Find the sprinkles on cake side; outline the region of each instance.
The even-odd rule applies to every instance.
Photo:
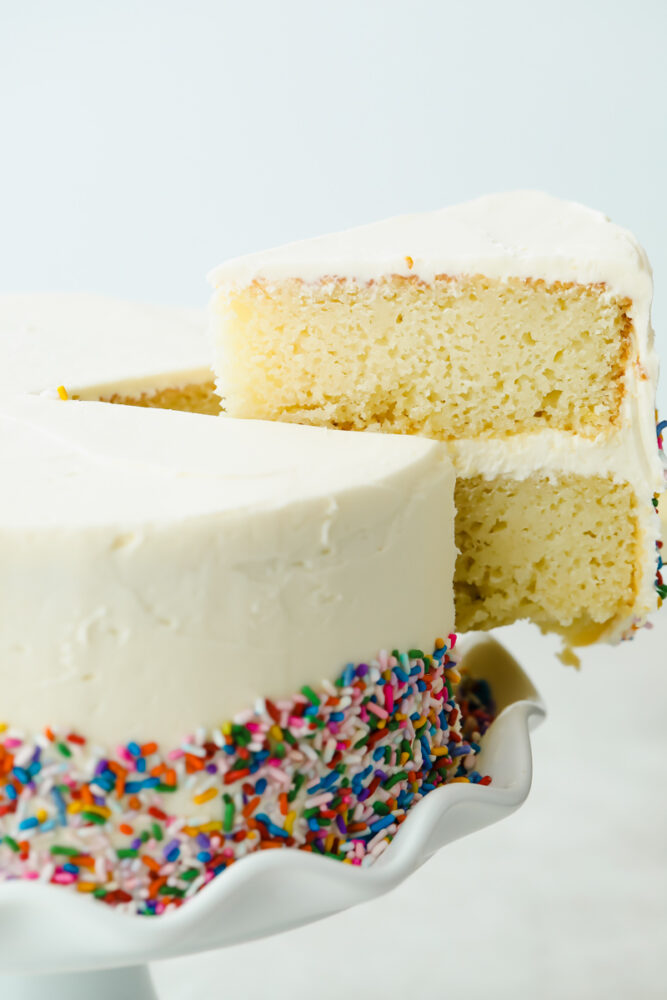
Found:
[[[655,586],[658,597],[658,607],[661,608],[662,604],[667,598],[667,584],[664,579],[661,571],[664,567],[664,562],[662,556],[663,542],[660,538],[656,541],[657,559]],[[664,450],[663,434],[667,427],[667,420],[658,421],[656,412],[656,427],[658,448],[663,461],[663,465],[665,469],[665,477],[667,481],[667,460],[665,459]],[[653,497],[653,504],[657,514],[660,515],[659,504],[660,498],[660,494],[656,493]]]
[[[446,782],[490,783],[474,768],[480,740],[495,714],[485,682],[465,681],[458,701],[455,693],[460,677],[452,651],[457,637],[450,635],[447,643],[439,639],[432,657],[416,649],[403,654],[382,652],[371,664],[348,665],[334,684],[323,682],[316,691],[307,685],[288,699],[262,701],[213,732],[199,731],[173,751],[161,752],[156,742],[126,743],[113,755],[101,755],[78,733],[59,734],[48,729],[34,739],[6,728],[0,737],[0,880],[24,878],[67,886],[131,913],[154,915],[179,906],[237,860],[257,851],[287,846],[307,850],[354,865],[368,865],[387,848],[414,802]]]

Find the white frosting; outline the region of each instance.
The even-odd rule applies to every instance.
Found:
[[[420,277],[430,283],[437,274],[484,274],[492,278],[519,277],[544,277],[554,281],[605,282],[634,299],[651,294],[651,274],[646,255],[631,233],[611,223],[603,214],[578,204],[565,202],[540,192],[522,191],[487,196],[437,211],[404,216],[234,259],[213,270],[208,277],[215,286],[230,283],[244,285],[256,279],[275,281],[297,276],[305,281],[320,280],[323,276],[353,278],[363,283],[388,274]]]
[[[0,720],[32,732],[47,724],[78,727],[100,743],[144,737],[174,743],[199,725],[216,725],[264,694],[278,696],[336,675],[349,660],[363,661],[385,647],[429,644],[453,625],[453,470],[444,446],[417,438],[379,437],[106,404],[43,398],[38,393],[55,385],[116,385],[120,376],[154,386],[164,372],[191,368],[201,330],[197,318],[100,300],[24,300],[25,312],[0,300],[3,396],[0,400],[0,461],[3,471],[0,512]],[[111,344],[126,344],[127,360],[115,358]],[[96,337],[100,314],[105,335],[104,352]],[[111,315],[123,318],[123,329],[114,331]],[[172,334],[165,345],[163,318]]]
[[[633,343],[625,380],[625,392],[618,429],[593,441],[549,430],[493,440],[461,440],[450,447],[459,476],[506,474],[521,477],[534,473],[580,472],[605,475],[632,483],[638,496],[641,567],[635,614],[642,619],[654,607],[655,543],[658,527],[650,498],[664,487],[664,475],[656,445],[654,410],[658,366],[650,320],[652,277],[646,254],[632,235],[596,211],[537,192],[527,191],[492,195],[434,212],[405,216],[231,260],[211,272],[210,279],[217,288],[242,287],[258,279],[269,285],[290,278],[320,283],[342,278],[364,284],[388,275],[416,276],[428,284],[438,275],[483,274],[494,279],[523,278],[605,285],[605,294],[631,300],[629,315],[633,325]],[[609,637],[617,636],[628,623],[615,622]]]
[[[211,380],[210,352],[205,333],[205,317],[202,311],[145,305],[90,295],[36,294],[36,295],[0,295],[0,388],[6,393],[40,393],[57,397],[56,387],[64,385],[69,394],[95,400],[115,392],[128,395]]]

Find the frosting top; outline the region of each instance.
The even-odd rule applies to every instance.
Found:
[[[630,232],[610,222],[601,212],[536,191],[518,191],[485,196],[466,203],[426,213],[406,215],[230,260],[212,271],[208,277],[214,286],[230,283],[243,285],[257,279],[269,281],[297,277],[307,281],[336,276],[369,281],[388,274],[416,276],[430,282],[438,274],[484,273],[490,277],[540,277],[555,281],[604,282],[616,292],[633,298],[651,293],[651,270],[645,253]]]
[[[393,476],[405,475],[426,459],[439,454],[446,464],[445,447],[426,439],[389,435],[371,436],[284,423],[216,418],[190,413],[26,396],[5,398],[0,404],[0,453],[6,478],[0,496],[0,525],[36,530],[66,526],[79,529],[97,525],[164,524],[207,515],[248,517],[319,499],[327,501],[345,491],[379,489],[385,494]]]
[[[210,351],[205,334],[205,315],[203,311],[140,304],[87,294],[41,294],[0,295],[0,389],[10,393],[53,393],[63,383],[69,392],[92,400],[114,392],[131,394],[147,388],[155,390],[211,380]]]

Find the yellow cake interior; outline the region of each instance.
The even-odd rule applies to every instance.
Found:
[[[146,391],[134,396],[118,393],[102,396],[99,401],[119,404],[146,407],[151,407],[213,415],[219,415],[221,408],[221,401],[216,392],[214,380],[212,374],[210,381],[198,384],[190,384],[176,388],[169,388],[153,391]],[[79,398],[73,394],[74,399]]]
[[[513,279],[498,281],[481,276],[439,277],[429,286],[418,279],[395,276],[361,285],[343,279],[309,284],[294,278],[270,286],[256,280],[245,288],[220,291],[217,304],[222,316],[223,381],[227,411],[232,416],[320,423],[347,429],[373,429],[419,434],[442,439],[498,436],[538,430],[547,426],[591,437],[615,424],[618,418],[631,331],[627,301],[613,298],[600,286]]]
[[[462,631],[483,630],[527,617],[545,628],[576,626],[576,631],[594,638],[601,624],[631,608],[637,584],[635,577],[637,561],[636,497],[629,484],[616,484],[603,477],[572,474],[550,480],[537,474],[520,481],[503,475],[488,481],[481,477],[456,480],[456,541],[459,552],[455,576],[457,628]]]

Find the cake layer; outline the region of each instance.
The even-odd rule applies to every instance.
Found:
[[[27,396],[3,398],[0,408],[0,456],[4,473],[0,504],[0,693],[0,719],[31,733],[48,725],[84,729],[96,742],[149,736],[172,744],[199,726],[215,726],[262,695],[279,696],[337,674],[348,661],[358,662],[384,648],[413,648],[430,636],[453,630],[453,470],[443,445],[413,438],[362,435],[98,403],[54,400]]]
[[[233,416],[327,424],[348,429],[376,429],[448,439],[474,436],[493,437],[552,427],[592,437],[618,424],[626,362],[631,346],[632,325],[627,315],[630,301],[612,296],[601,286],[440,275],[430,285],[417,278],[387,277],[361,285],[352,278],[310,283],[295,278],[276,284],[256,280],[246,287],[225,289],[216,303],[221,316],[218,362],[226,411]]]
[[[158,914],[176,908],[234,862],[257,850],[289,845],[357,864],[372,862],[393,838],[413,802],[447,780],[488,783],[474,768],[479,739],[493,715],[468,692],[455,702],[456,672],[447,647],[453,645],[453,468],[444,444],[394,435],[378,436],[205,416],[220,410],[201,351],[201,317],[91,299],[0,300],[0,350],[10,360],[0,372],[0,460],[4,472],[0,506],[0,880],[22,878],[70,887],[131,912]],[[432,657],[418,648],[442,633]]]
[[[507,477],[458,479],[456,487],[456,541],[459,552],[455,578],[457,619],[461,630],[477,630],[510,623],[518,617],[530,618],[544,628],[563,628],[575,624],[594,638],[609,619],[626,619],[633,609],[637,587],[636,568],[639,562],[634,492],[628,483],[616,484],[606,478],[576,474],[549,479],[535,474],[522,480]]]
[[[212,373],[209,380],[184,385],[178,388],[150,389],[126,394],[108,391],[110,387],[107,387],[106,392],[95,398],[99,401],[117,404],[137,406],[147,408],[160,408],[209,415],[219,415],[221,411],[221,401],[216,391]],[[81,393],[73,393],[71,399],[82,399]]]

